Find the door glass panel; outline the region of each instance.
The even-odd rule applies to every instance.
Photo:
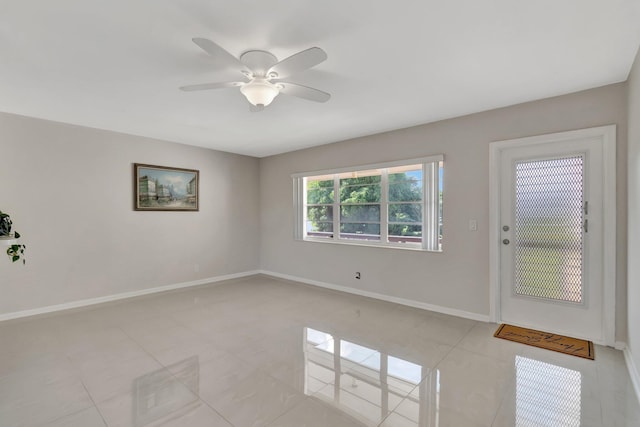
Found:
[[[583,189],[583,156],[576,156],[551,159],[516,162],[515,169],[516,186],[515,191],[515,222],[514,239],[515,263],[514,292],[518,295],[528,296],[577,303],[581,303],[583,299]]]

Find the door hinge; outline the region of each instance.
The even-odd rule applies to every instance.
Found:
[[[585,233],[589,232],[588,231],[588,219],[585,219],[584,221],[583,228]]]
[[[586,201],[584,203],[584,214],[587,215],[588,213],[588,203],[590,202]]]

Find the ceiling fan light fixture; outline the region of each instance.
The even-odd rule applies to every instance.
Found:
[[[268,106],[279,93],[279,90],[277,86],[265,80],[254,79],[254,80],[242,86],[240,90],[250,103],[255,106],[261,105]]]

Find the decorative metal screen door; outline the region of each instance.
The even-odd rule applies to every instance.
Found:
[[[503,322],[599,341],[603,340],[602,303],[602,148],[597,139],[576,140],[509,148],[501,151],[501,219],[500,239],[501,243],[501,316]]]

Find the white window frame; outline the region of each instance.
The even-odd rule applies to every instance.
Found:
[[[439,166],[440,162],[444,162],[444,155],[439,155],[388,162],[292,174],[293,184],[294,228],[294,239],[302,241],[395,248],[438,252],[442,251],[439,240],[439,191],[440,185]],[[340,225],[339,174],[368,170],[381,169],[380,232],[380,241],[345,239],[340,237]],[[423,190],[422,211],[422,238],[421,243],[402,242],[388,242],[388,176],[387,169],[400,166],[416,165],[422,164],[422,186]],[[306,178],[322,175],[334,175],[333,227],[334,231],[333,237],[315,237],[307,235],[306,226],[307,205],[306,200]]]

